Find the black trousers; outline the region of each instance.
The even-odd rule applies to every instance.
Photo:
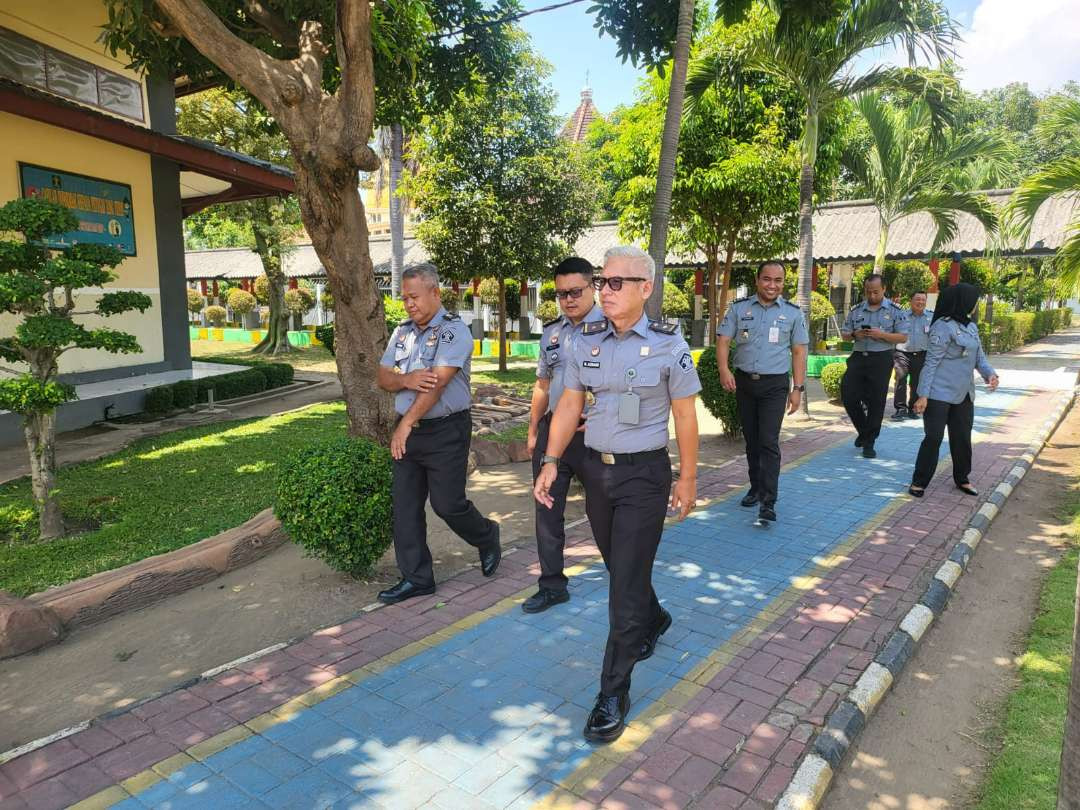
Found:
[[[952,473],[954,481],[957,485],[968,483],[972,461],[972,448],[971,435],[974,417],[974,406],[969,394],[960,404],[954,404],[941,400],[929,399],[923,415],[925,435],[918,452],[912,483],[916,487],[925,488],[932,481],[937,466],[940,447],[946,427],[948,431],[950,453],[952,460]]]
[[[866,444],[872,445],[879,435],[888,394],[888,383],[893,371],[893,351],[886,350],[875,352],[855,352],[849,357],[841,385],[841,393],[843,405],[857,432]]]
[[[672,475],[670,459],[666,454],[628,464],[604,465],[596,452],[588,449],[582,469],[587,498],[586,510],[595,539],[609,573],[609,627],[600,685],[604,695],[620,695],[629,692],[632,670],[637,661],[642,644],[660,621],[661,609],[651,581],[653,563],[661,537],[671,490]]]
[[[780,445],[780,432],[789,393],[789,376],[785,374],[760,375],[756,380],[752,375],[737,369],[735,373],[736,381],[736,402],[744,436],[751,493],[758,493],[761,503],[771,506],[777,500],[778,480],[781,464]]]
[[[917,397],[917,391],[921,372],[925,362],[926,351],[911,352],[896,350],[893,362],[895,375],[894,396],[894,409],[899,410],[905,408],[911,410]],[[909,394],[907,382],[909,375],[911,380],[910,392]]]
[[[422,588],[434,585],[432,558],[427,544],[425,506],[429,496],[433,510],[459,536],[474,547],[485,548],[496,540],[497,524],[483,516],[465,495],[469,446],[471,442],[471,416],[467,409],[441,419],[421,420],[408,437],[404,458],[394,461],[392,469],[393,531],[397,563],[403,577]]]
[[[582,478],[582,465],[585,457],[584,432],[576,432],[561,457],[556,478],[549,491],[554,503],[550,509],[535,501],[535,529],[541,573],[538,583],[541,588],[562,591],[567,589],[568,581],[563,572],[565,540],[564,516],[568,491],[573,477]],[[533,480],[537,479],[541,466],[541,458],[545,454],[550,430],[551,413],[539,420],[536,445],[532,458]]]

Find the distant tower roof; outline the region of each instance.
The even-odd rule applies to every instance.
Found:
[[[576,143],[584,140],[589,125],[600,115],[592,100],[592,90],[588,83],[588,77],[586,73],[586,84],[581,93],[581,100],[577,108],[567,121],[562,130],[561,137]]]

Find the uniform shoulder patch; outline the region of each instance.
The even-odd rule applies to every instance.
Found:
[[[562,318],[560,316],[553,319],[543,323],[543,328],[546,328],[555,324],[559,322]]]
[[[452,312],[447,312],[444,316],[444,321],[455,321],[460,320],[460,315],[456,313]]]
[[[649,329],[667,335],[674,335],[678,329],[678,323],[667,323],[660,321],[649,321]]]
[[[592,334],[596,334],[607,330],[609,324],[607,318],[601,320],[585,322],[582,327],[582,334],[588,335]]]

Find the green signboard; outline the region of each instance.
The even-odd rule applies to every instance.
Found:
[[[130,185],[19,162],[20,186],[23,198],[37,197],[63,205],[75,215],[79,223],[77,230],[51,237],[45,241],[50,247],[63,248],[82,243],[102,244],[117,248],[123,255],[136,256],[136,247]]]

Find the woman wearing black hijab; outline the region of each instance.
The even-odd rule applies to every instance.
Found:
[[[924,368],[920,377],[914,411],[923,415],[925,436],[919,450],[909,492],[916,497],[922,497],[936,470],[941,442],[947,427],[954,482],[959,489],[975,497],[978,493],[969,480],[972,455],[971,434],[974,415],[973,401],[975,392],[973,374],[977,369],[992,391],[998,386],[998,376],[986,359],[976,325],[972,320],[980,296],[978,288],[966,283],[959,283],[948,288],[942,293],[935,307]]]

